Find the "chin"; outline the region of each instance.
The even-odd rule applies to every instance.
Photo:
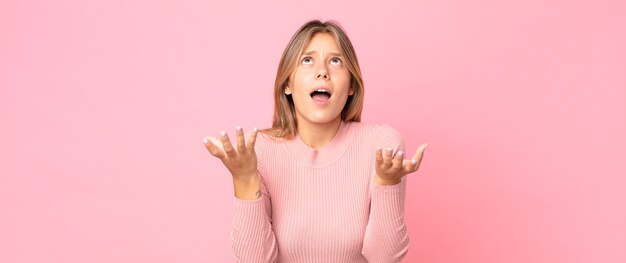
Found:
[[[340,116],[338,113],[337,115],[333,115],[315,116],[311,116],[305,117],[309,122],[314,123],[320,124],[333,122],[335,120],[338,118],[340,118]]]

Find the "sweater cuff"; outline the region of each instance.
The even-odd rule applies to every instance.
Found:
[[[372,203],[373,209],[381,209],[389,213],[399,215],[404,214],[404,209],[406,190],[406,183],[404,178],[401,182],[395,185],[382,185],[374,184],[372,191]]]
[[[257,217],[263,217],[265,212],[265,207],[264,205],[265,201],[265,197],[261,196],[260,198],[252,200],[248,200],[242,199],[235,197],[233,197],[234,207],[234,218],[248,218],[250,219],[255,218],[260,219]]]
[[[241,210],[239,209],[248,210],[253,210],[256,208],[262,209],[263,204],[265,195],[262,195],[260,198],[252,200],[241,199],[236,197],[237,196],[233,196],[233,199],[235,210]]]

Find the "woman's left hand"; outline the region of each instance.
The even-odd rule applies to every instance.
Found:
[[[415,154],[411,160],[404,159],[404,152],[398,151],[393,157],[392,154],[394,150],[393,148],[388,148],[383,152],[383,148],[378,147],[376,151],[376,172],[375,183],[379,185],[394,185],[400,183],[403,176],[417,171],[423,157],[424,151],[428,144],[424,144],[419,146]]]

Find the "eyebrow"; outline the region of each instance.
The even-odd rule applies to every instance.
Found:
[[[332,56],[337,56],[341,57],[342,55],[340,53],[334,52],[329,52],[328,54]],[[314,50],[310,51],[309,51],[302,54],[303,55],[310,55],[314,53],[318,53]]]

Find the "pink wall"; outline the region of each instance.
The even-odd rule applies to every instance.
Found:
[[[238,1],[13,1],[1,0],[0,11],[0,262],[232,262],[229,235],[232,212],[232,185],[226,169],[203,148],[201,137],[240,125],[246,129],[270,126],[272,107],[272,85],[279,57],[290,36],[309,18],[336,19],[348,30],[359,56],[366,83],[365,121],[391,124],[402,132],[409,150],[426,141],[429,145],[420,171],[410,176],[406,218],[412,242],[406,262],[626,262],[626,45],[626,1],[494,1],[410,1],[394,4],[324,1],[297,4],[286,1],[268,4]]]

